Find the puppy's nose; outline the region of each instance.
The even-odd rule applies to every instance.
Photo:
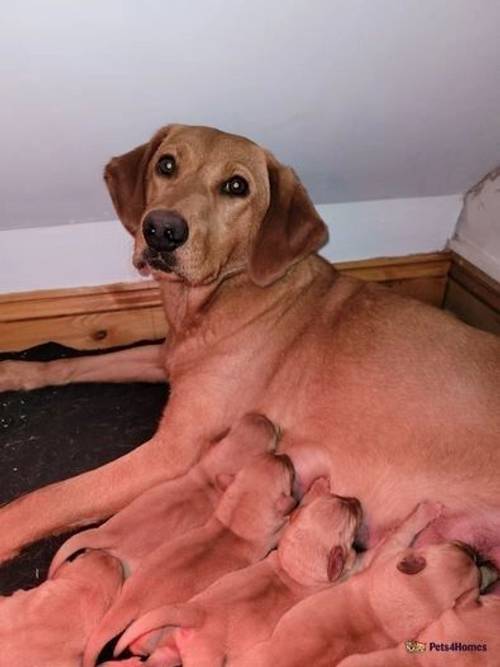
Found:
[[[143,225],[143,234],[147,244],[150,248],[159,252],[169,252],[175,250],[186,242],[189,232],[188,226],[184,218],[177,213],[172,211],[154,210],[149,213],[144,220]]]

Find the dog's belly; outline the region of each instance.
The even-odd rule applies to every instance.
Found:
[[[359,498],[363,506],[366,519],[364,542],[370,547],[387,529],[402,521],[421,500],[438,500],[447,507],[445,515],[435,527],[435,538],[458,539],[470,544],[483,554],[495,556],[500,544],[500,449],[498,417],[471,392],[457,400],[452,387],[445,387],[440,391],[430,392],[417,371],[411,376],[411,369],[396,382],[366,360],[358,371],[311,375],[304,372],[300,382],[288,368],[288,381],[274,387],[271,395],[264,398],[261,410],[283,428],[282,448],[290,454],[296,466],[302,487],[307,488],[314,478],[323,475],[330,476],[333,492]]]
[[[423,546],[444,541],[451,541],[458,540],[474,547],[481,557],[490,558],[499,566],[500,562],[500,511],[483,511],[479,505],[468,512],[461,512],[445,511],[443,516],[439,518],[417,537],[416,546]]]

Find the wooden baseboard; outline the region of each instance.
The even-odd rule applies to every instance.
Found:
[[[163,338],[167,332],[157,285],[152,281],[142,281],[136,283],[116,284],[85,288],[50,290],[0,295],[0,351],[16,351],[49,341],[61,343],[78,349],[96,349],[128,344],[140,340],[154,340]],[[399,293],[419,299],[437,306],[442,304],[450,262],[450,252],[441,252],[393,258],[382,258],[339,263],[335,266],[342,272],[363,279],[382,283]]]
[[[453,312],[470,325],[500,335],[500,284],[459,255],[453,252],[451,256],[451,263],[444,300],[444,308]]]

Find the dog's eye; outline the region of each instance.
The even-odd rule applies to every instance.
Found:
[[[170,155],[164,155],[158,160],[157,167],[157,171],[160,175],[165,176],[171,176],[175,173],[176,169],[176,162],[174,156]]]
[[[247,182],[242,176],[235,175],[223,183],[221,187],[221,193],[233,196],[245,196],[248,192],[249,187]]]

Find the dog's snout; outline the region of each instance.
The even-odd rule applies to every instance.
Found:
[[[160,252],[170,252],[176,249],[185,243],[189,234],[188,226],[184,218],[176,212],[170,211],[157,210],[149,212],[143,223],[143,235],[148,246],[153,250]]]

